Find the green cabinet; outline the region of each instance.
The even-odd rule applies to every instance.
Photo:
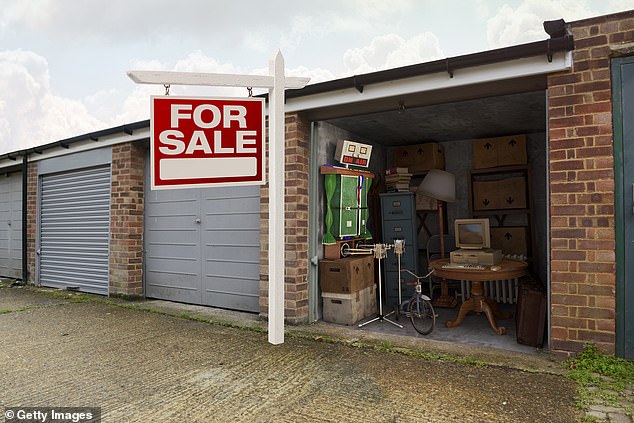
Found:
[[[358,200],[359,184],[359,177],[355,176],[341,175],[336,175],[334,201],[331,205],[334,217],[333,228],[334,233],[337,238],[352,237],[359,235],[359,211],[360,205]]]
[[[367,197],[373,178],[373,174],[366,172],[360,172],[344,169],[322,166],[322,172],[325,178],[326,201],[325,232],[323,244],[334,244],[338,240],[352,238],[361,238],[370,239],[373,235],[368,231],[367,224],[369,215]]]

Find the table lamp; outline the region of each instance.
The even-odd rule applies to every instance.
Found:
[[[444,202],[455,202],[456,197],[455,188],[455,175],[451,173],[438,169],[431,169],[427,174],[417,189],[417,194],[421,194],[437,200],[440,232],[440,242],[441,258],[445,258],[444,234],[445,230],[444,225]],[[456,298],[449,296],[447,280],[441,280],[441,295],[435,302],[434,306],[445,307],[455,307],[457,303]]]

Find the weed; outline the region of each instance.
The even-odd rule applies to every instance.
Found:
[[[602,354],[594,344],[588,344],[580,354],[565,361],[564,364],[568,369],[567,377],[577,382],[580,386],[576,404],[577,408],[586,409],[592,405],[617,405],[622,393],[627,387],[634,385],[634,362],[613,356]]]

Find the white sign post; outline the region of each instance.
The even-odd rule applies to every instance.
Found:
[[[308,82],[310,78],[286,77],[284,69],[284,58],[279,50],[269,61],[269,75],[246,75],[149,71],[128,71],[128,75],[134,82],[143,84],[221,86],[269,88],[269,247],[268,254],[269,276],[268,341],[272,344],[280,344],[284,342],[284,307],[285,261],[284,214],[285,193],[284,172],[285,161],[284,152],[285,141],[284,102],[284,88],[298,89],[303,88]]]

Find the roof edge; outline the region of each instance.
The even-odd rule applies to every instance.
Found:
[[[59,146],[67,148],[72,144],[77,142],[89,140],[98,141],[99,138],[120,133],[125,133],[129,135],[132,135],[134,131],[145,127],[149,127],[150,123],[149,119],[145,120],[129,123],[114,127],[109,128],[72,137],[55,141],[50,143],[45,144],[11,152],[0,155],[0,160],[6,159],[13,160],[17,160],[17,157],[28,155],[35,153],[41,153],[45,150]]]
[[[550,58],[554,52],[574,50],[574,39],[569,33],[564,36],[523,44],[452,57],[448,58],[359,75],[308,85],[302,89],[286,91],[286,99],[295,98],[353,87],[362,92],[365,85],[378,83],[445,71],[453,78],[453,70],[488,64],[497,63],[505,61],[543,54]]]

